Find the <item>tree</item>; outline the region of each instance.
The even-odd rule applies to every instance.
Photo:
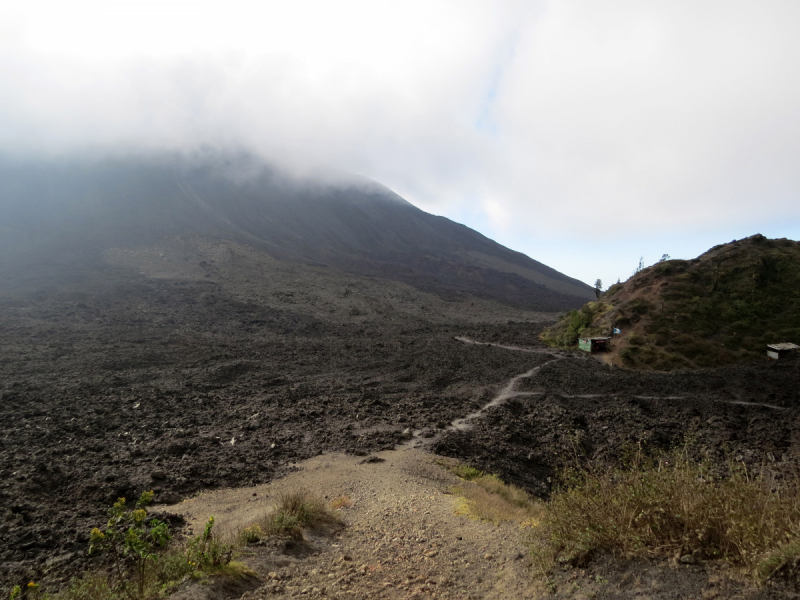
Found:
[[[602,283],[601,279],[598,278],[595,283],[595,289],[596,297],[599,298],[602,292]]]

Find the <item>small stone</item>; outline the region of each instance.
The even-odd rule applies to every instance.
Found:
[[[490,554],[488,553],[484,555],[484,560],[492,560],[493,558],[494,557]]]

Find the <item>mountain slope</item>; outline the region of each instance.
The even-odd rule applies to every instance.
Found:
[[[786,341],[800,344],[800,242],[755,236],[717,246],[695,259],[662,261],[637,273],[624,283],[614,285],[596,302],[589,303],[580,310],[571,312],[542,334],[542,339],[556,345],[573,345],[582,335],[610,335],[613,326],[623,331],[614,341],[612,361],[629,366],[662,369],[715,366],[764,357],[766,344]]]
[[[460,294],[472,294],[527,308],[556,310],[578,306],[594,293],[591,287],[503,246],[462,225],[421,211],[384,187],[369,181],[322,182],[290,177],[248,156],[210,155],[189,159],[171,156],[90,161],[20,163],[0,159],[0,245],[7,270],[18,264],[86,261],[107,248],[148,244],[166,236],[192,233],[234,240],[260,249],[280,258],[325,264],[348,272],[394,279],[456,300]]]

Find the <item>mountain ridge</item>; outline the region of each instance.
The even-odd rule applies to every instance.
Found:
[[[0,210],[3,223],[1,244],[6,255],[24,259],[37,254],[55,254],[63,261],[70,252],[95,253],[113,246],[142,245],[166,236],[190,233],[215,236],[253,245],[279,258],[325,264],[347,272],[399,280],[453,299],[467,293],[526,308],[557,310],[578,306],[594,292],[590,287],[449,219],[425,213],[378,183],[352,180],[326,181],[292,177],[251,157],[211,155],[196,160],[173,156],[154,159],[119,158],[93,161],[15,163],[0,159]]]
[[[611,335],[615,327],[623,332],[613,340],[611,353],[607,357],[612,363],[632,367],[666,370],[681,368],[712,367],[765,357],[766,344],[800,341],[800,242],[784,239],[770,239],[757,234],[746,238],[715,246],[696,258],[663,260],[636,273],[625,282],[613,285],[596,301],[568,313],[556,324],[542,333],[542,340],[554,345],[575,345],[579,336]]]

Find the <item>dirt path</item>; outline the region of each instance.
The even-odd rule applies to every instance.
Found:
[[[455,336],[454,339],[467,344],[475,345],[490,346],[513,351],[524,352],[538,354],[547,354],[564,357],[563,353],[547,348],[533,348],[507,345],[489,342],[480,342],[466,336]]]
[[[532,531],[516,523],[492,524],[466,517],[459,497],[450,492],[461,481],[437,464],[435,456],[418,449],[379,452],[368,459],[340,454],[322,455],[296,465],[301,470],[271,484],[203,493],[172,508],[183,514],[195,531],[200,531],[208,517],[213,515],[220,530],[230,532],[248,525],[270,508],[281,493],[306,488],[331,500],[345,498],[352,504],[341,511],[346,527],[334,534],[307,532],[303,541],[284,541],[249,547],[239,559],[256,572],[257,576],[237,585],[224,586],[193,584],[174,595],[173,600],[260,600],[295,597],[317,597],[359,599],[531,599],[536,598],[674,600],[681,598],[736,598],[742,600],[770,600],[787,597],[784,590],[749,586],[719,560],[697,565],[681,565],[674,561],[624,561],[601,557],[587,568],[558,570],[546,578],[536,574],[523,539]]]
[[[550,354],[554,359],[538,366],[523,374],[513,377],[496,398],[479,410],[461,419],[455,420],[446,430],[456,429],[467,430],[471,428],[471,420],[482,417],[489,408],[497,406],[514,397],[541,395],[545,392],[537,392],[533,391],[523,392],[515,389],[518,382],[522,379],[533,377],[540,369],[549,364],[568,357],[563,353],[547,348],[534,348],[517,346],[488,342],[481,342],[465,336],[456,336],[454,339],[460,342],[473,345],[491,346],[512,351],[536,354]],[[786,410],[786,408],[766,403],[759,403],[740,401],[721,401],[726,404],[746,406],[755,406],[778,410]],[[631,395],[632,398],[647,400],[681,400],[686,396],[670,395],[666,396],[644,395]],[[596,393],[588,394],[558,394],[566,398],[600,398],[606,394]]]
[[[443,434],[452,431],[467,431],[473,428],[475,420],[482,418],[489,409],[501,405],[513,397],[538,395],[538,392],[523,392],[516,389],[519,382],[523,379],[531,378],[544,366],[565,358],[563,354],[546,349],[531,348],[476,341],[465,336],[456,336],[454,339],[460,342],[473,345],[491,346],[512,351],[550,355],[552,359],[512,378],[508,382],[493,399],[478,410],[463,417],[455,419],[445,428],[437,432],[425,429],[408,430],[405,434],[409,437],[405,441],[398,445],[398,449],[415,448],[421,448],[430,446],[440,439]]]
[[[458,513],[460,499],[449,492],[460,480],[434,463],[435,457],[418,449],[381,452],[369,460],[340,454],[323,455],[303,462],[300,471],[267,485],[204,493],[175,506],[197,533],[211,514],[221,531],[231,531],[247,525],[264,513],[281,492],[306,488],[331,499],[345,497],[353,504],[341,511],[348,527],[333,537],[309,535],[305,544],[271,549],[258,548],[244,559],[267,583],[242,598],[272,598],[304,594],[354,598],[403,598],[420,596],[446,598],[528,598],[535,594],[537,585],[531,577],[519,526],[497,525],[477,521]]]
[[[439,434],[425,437],[425,431],[416,431],[405,444],[366,458],[342,454],[325,454],[294,465],[299,470],[271,484],[203,493],[176,506],[195,532],[200,532],[208,517],[214,515],[220,533],[239,531],[266,513],[282,493],[307,488],[331,501],[338,499],[346,526],[338,532],[326,534],[307,532],[303,541],[275,542],[250,548],[241,559],[258,574],[251,591],[230,593],[210,586],[194,586],[179,592],[178,600],[220,600],[233,597],[248,600],[302,596],[344,598],[601,598],[653,598],[706,597],[775,598],[775,591],[748,587],[736,575],[713,563],[689,567],[674,563],[629,563],[608,559],[594,563],[589,569],[566,570],[545,578],[536,577],[524,541],[529,532],[517,523],[491,524],[470,518],[461,498],[452,491],[462,481],[436,463],[441,460],[424,450],[445,431],[468,430],[490,409],[518,396],[535,396],[541,393],[517,391],[518,382],[535,376],[543,367],[566,357],[558,353],[496,344],[484,344],[465,338],[456,338],[464,343],[498,346],[509,350],[552,355],[552,359],[511,378],[492,400],[477,412],[455,420]],[[670,396],[647,396],[653,399],[683,398]],[[587,393],[576,397],[596,397]]]

